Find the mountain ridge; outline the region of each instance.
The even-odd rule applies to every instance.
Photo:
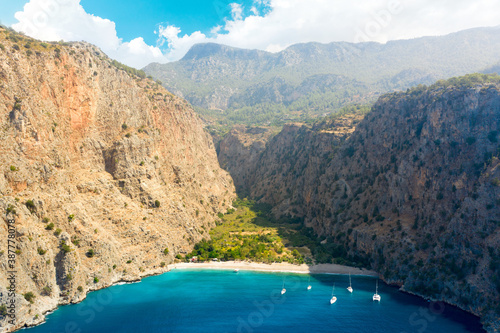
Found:
[[[253,115],[260,115],[267,109],[274,109],[275,117],[271,119],[284,118],[294,121],[302,118],[288,118],[295,111],[312,117],[333,112],[350,103],[374,102],[381,93],[406,89],[419,84],[430,84],[437,80],[481,71],[498,63],[500,51],[500,27],[471,29],[442,36],[393,41],[383,44],[371,42],[355,44],[346,42],[336,42],[325,44],[313,42],[293,45],[278,53],[234,48],[225,45],[201,44],[193,46],[186,57],[176,62],[161,65],[153,63],[143,68],[147,73],[160,80],[167,89],[185,98],[195,106],[204,109],[221,110],[225,112],[208,112],[208,115],[222,122],[234,115],[246,114],[246,124],[251,124]],[[329,90],[328,94],[316,95],[310,93],[305,95],[295,94],[302,82],[316,75],[339,75],[364,84],[367,88],[362,92],[346,89],[342,92],[346,97],[345,102],[335,95],[337,88]],[[283,81],[283,87],[289,87],[285,96],[269,104],[267,97],[253,94],[262,85],[272,90],[278,77]],[[293,108],[282,101],[296,104]],[[326,101],[328,106],[319,106]]]

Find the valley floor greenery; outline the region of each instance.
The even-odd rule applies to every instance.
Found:
[[[333,239],[329,239],[319,238],[314,234],[312,229],[305,227],[303,221],[297,218],[291,218],[275,219],[271,212],[272,207],[267,204],[262,204],[245,198],[235,200],[232,208],[228,210],[226,214],[219,214],[220,220],[215,228],[210,231],[210,240],[205,239],[195,245],[194,250],[185,256],[184,260],[190,260],[195,255],[199,261],[216,259],[224,261],[233,260],[248,260],[265,263],[286,262],[297,264],[334,263],[362,267],[368,265],[359,258],[348,258],[347,251],[340,245],[335,245]]]

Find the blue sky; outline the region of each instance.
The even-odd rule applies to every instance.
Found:
[[[293,44],[312,41],[326,43],[337,41],[357,42],[374,41],[383,43],[392,40],[445,34],[475,27],[500,25],[500,1],[496,0],[270,0],[157,0],[150,1],[115,0],[0,0],[0,22],[28,35],[43,40],[86,41],[96,45],[111,57],[136,68],[141,68],[152,62],[163,63],[180,59],[195,43],[214,42],[242,48],[260,49],[276,53]]]
[[[165,0],[145,1],[123,0],[119,1],[115,0],[81,0],[81,5],[85,8],[88,13],[112,20],[117,23],[116,29],[119,36],[125,40],[131,40],[137,37],[142,36],[147,44],[151,45],[157,42],[158,36],[153,33],[158,29],[158,24],[169,25],[174,25],[181,28],[182,33],[191,34],[196,31],[208,34],[214,26],[223,25],[226,19],[231,19],[231,9],[230,4],[234,2],[230,0],[219,0],[215,1],[199,0]],[[247,11],[252,5],[254,1],[240,1],[243,7],[247,9],[246,15],[251,14]]]
[[[80,3],[87,13],[111,20],[116,23],[117,36],[125,40],[131,40],[137,37],[142,36],[147,44],[151,45],[156,43],[158,36],[154,33],[159,24],[180,26],[183,33],[191,34],[197,30],[208,34],[214,26],[224,25],[226,19],[231,19],[231,6],[232,0],[218,0],[214,1],[200,0],[156,0],[152,1],[122,0],[81,0]],[[9,26],[17,22],[14,16],[17,11],[22,11],[24,6],[30,0],[1,0],[0,23]],[[266,6],[260,3],[255,5],[252,0],[238,1],[245,9],[244,16],[251,14],[250,9],[254,4],[258,9],[260,13],[266,13]]]

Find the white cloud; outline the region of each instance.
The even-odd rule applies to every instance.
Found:
[[[211,37],[203,36],[205,42],[215,42],[243,48],[253,48],[277,52],[295,43],[315,41],[325,43],[336,41],[358,42],[367,41],[387,42],[388,40],[412,38],[429,35],[441,35],[474,27],[500,25],[500,19],[497,14],[500,10],[500,1],[494,0],[367,0],[362,1],[300,0],[254,0],[255,5],[264,4],[270,6],[271,10],[264,16],[250,15],[243,19],[240,14],[244,9],[240,6],[232,6],[233,20],[228,20],[219,34]],[[198,42],[202,39],[199,33],[182,36],[182,45],[175,42],[175,38],[171,38],[171,48],[178,54],[185,53],[189,47],[191,38]],[[255,13],[256,7],[249,9]]]
[[[14,17],[19,21],[12,26],[15,30],[24,32],[28,35],[42,40],[55,41],[63,40],[68,41],[79,41],[83,40],[96,45],[112,58],[134,67],[141,68],[152,62],[163,62],[167,61],[159,48],[147,45],[141,37],[135,39],[129,42],[124,42],[117,36],[115,22],[86,13],[79,0],[32,0],[24,6],[23,12],[17,12]]]
[[[193,33],[190,35],[186,35],[179,37],[181,32],[180,28],[171,25],[166,27],[159,25],[159,33],[160,39],[165,39],[168,44],[169,48],[167,52],[166,59],[170,61],[174,61],[179,59],[183,57],[187,51],[191,48],[191,46],[197,43],[202,43],[210,41],[210,38],[204,34],[198,31]]]
[[[48,40],[85,40],[95,44],[112,57],[133,66],[140,67],[152,61],[162,62],[180,59],[194,43],[213,42],[244,48],[252,48],[277,52],[292,44],[313,41],[326,43],[334,41],[358,42],[368,40],[382,42],[395,39],[412,38],[427,35],[441,35],[473,27],[499,25],[500,0],[363,0],[255,0],[249,10],[250,15],[245,17],[245,9],[238,3],[230,3],[231,17],[226,20],[224,25],[213,27],[208,36],[199,31],[182,35],[181,28],[171,25],[159,27],[157,32],[159,37],[158,46],[148,46],[141,37],[125,43],[116,36],[115,23],[86,13],[78,0],[32,0],[25,6],[24,11],[15,14],[20,23],[13,25],[14,29],[23,31],[32,36]],[[262,6],[268,6],[269,10],[262,11]],[[265,16],[258,16],[258,12],[265,12]]]
[[[243,17],[243,8],[241,4],[236,3],[232,3],[230,4],[231,10],[231,12],[233,20],[238,21],[242,19]]]

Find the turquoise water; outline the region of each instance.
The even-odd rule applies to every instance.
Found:
[[[478,319],[454,308],[424,301],[416,297],[401,293],[394,288],[379,283],[379,293],[382,298],[380,303],[371,301],[375,288],[375,278],[352,276],[353,294],[347,291],[348,277],[341,275],[311,275],[312,290],[307,291],[308,275],[240,271],[186,270],[175,270],[162,275],[146,278],[140,283],[116,286],[90,293],[85,301],[75,305],[63,306],[48,316],[45,324],[28,330],[29,333],[138,332],[273,332],[396,332],[401,333],[422,332],[482,332]],[[333,282],[336,286],[335,294],[339,300],[330,306]],[[287,292],[283,295],[279,295],[284,281]]]

